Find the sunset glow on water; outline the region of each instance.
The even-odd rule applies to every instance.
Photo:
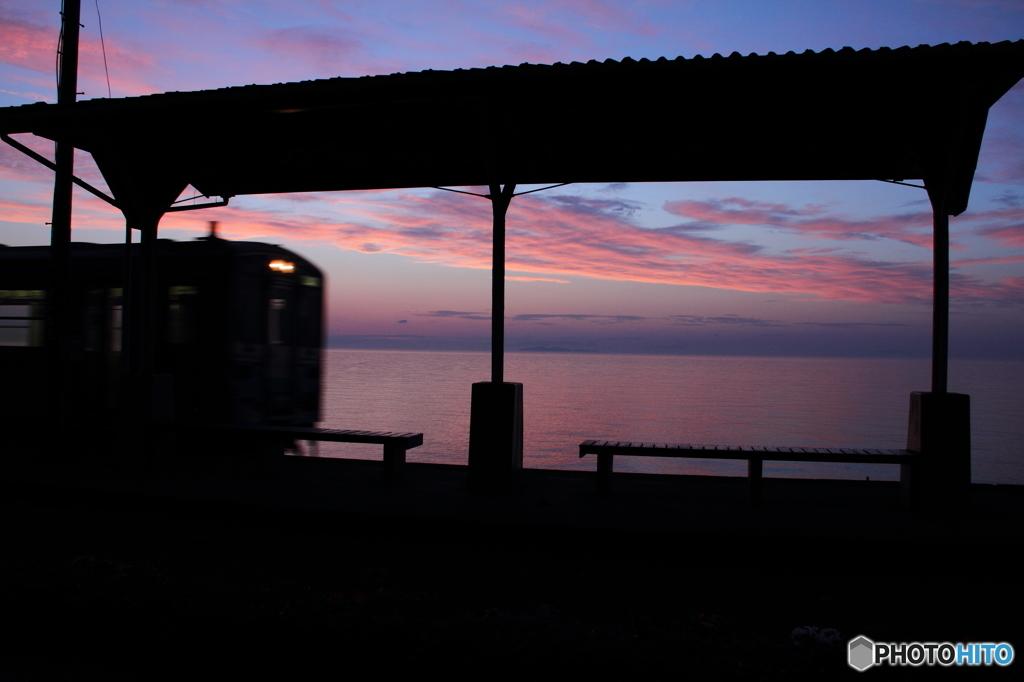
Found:
[[[506,377],[524,383],[524,466],[532,468],[595,470],[595,458],[579,460],[577,446],[586,439],[744,445],[905,448],[910,391],[928,389],[928,360],[674,356],[514,353],[506,357]],[[467,461],[471,383],[488,379],[489,357],[486,353],[328,350],[322,427],[424,432],[424,445],[408,453],[409,460],[461,464]],[[1024,412],[1024,362],[953,361],[949,390],[972,395],[972,478],[975,482],[1024,484],[1024,426],[1018,416]],[[883,465],[829,465],[780,462],[764,465],[767,476],[899,480],[898,467]],[[616,460],[617,471],[745,476],[745,462],[732,462],[625,457]],[[380,459],[380,446],[322,443],[320,455]]]

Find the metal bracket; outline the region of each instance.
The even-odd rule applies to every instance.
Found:
[[[545,187],[539,188],[522,192],[516,193],[512,195],[514,197],[555,188],[572,184],[571,182],[565,182]]]
[[[57,171],[55,164],[26,146],[4,134],[0,133],[0,139],[26,155],[52,170]],[[72,174],[72,181],[84,189],[115,207],[121,209],[120,205],[115,199]],[[214,207],[227,206],[231,197],[222,197],[222,201],[189,206],[170,207],[164,212],[179,212]]]
[[[490,198],[489,194],[486,195],[459,190],[436,186],[432,186],[431,188],[455,193],[459,193],[484,198]]]
[[[52,170],[56,172],[57,168],[55,164],[24,145],[12,139],[6,134],[0,134],[0,139],[21,152]],[[73,182],[94,195],[119,209],[120,207],[116,200],[83,180],[76,176],[72,175]]]
[[[884,182],[892,184],[896,184],[915,188],[928,189],[923,185],[917,185],[908,183],[898,180],[892,180],[878,179],[878,181]]]
[[[231,197],[222,197],[222,201],[188,206],[172,206],[166,209],[165,208],[165,213],[170,212],[177,212],[201,209],[214,207],[227,206]]]
[[[492,195],[490,194],[481,194],[437,186],[433,186],[430,188],[446,191],[491,199]],[[544,187],[512,194],[512,197],[514,197],[555,188],[568,185],[573,183],[569,182],[566,182]]]

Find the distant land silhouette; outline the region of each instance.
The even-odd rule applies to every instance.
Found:
[[[520,352],[536,352],[559,353],[600,353],[596,350],[584,349],[572,349],[561,347],[534,346],[532,347],[524,348],[520,349]]]

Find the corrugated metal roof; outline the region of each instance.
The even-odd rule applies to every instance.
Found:
[[[115,193],[142,182],[189,183],[210,195],[375,188],[486,184],[492,179],[516,183],[645,181],[923,178],[932,186],[955,187],[959,204],[965,205],[988,108],[1024,75],[1024,42],[1014,42],[814,51],[647,60],[630,59],[415,72],[158,94],[118,99],[92,99],[70,105],[36,104],[0,109],[0,133],[32,132],[50,139],[62,137],[93,153]]]
[[[683,57],[634,60],[627,56],[620,60],[611,59],[564,63],[507,65],[448,70],[428,70],[356,77],[343,77],[271,84],[254,84],[196,91],[173,91],[122,98],[96,98],[77,102],[73,107],[86,108],[122,102],[171,101],[215,93],[227,95],[252,94],[259,96],[291,93],[318,87],[336,87],[368,81],[395,85],[413,80],[427,82],[431,79],[460,78],[528,78],[545,72],[562,73],[574,71],[608,74],[628,72],[652,73],[679,72],[680,69],[713,67],[719,61],[735,66],[738,61],[768,63],[782,67],[793,65],[811,65],[815,67],[856,65],[863,68],[871,65],[900,63],[940,59],[947,62],[951,57],[970,61],[1004,52],[1008,58],[1019,58],[1024,45],[1024,40],[993,43],[963,41],[953,44],[871,48],[855,49],[849,46],[836,50],[828,48],[818,52],[809,49],[799,53],[789,51],[781,55],[774,52],[742,54],[734,51],[727,57],[717,52],[707,58],[699,54],[689,58]],[[24,111],[59,107],[55,104],[38,102],[14,107],[0,108],[0,120]],[[3,128],[4,133],[19,132],[8,128],[8,124]]]

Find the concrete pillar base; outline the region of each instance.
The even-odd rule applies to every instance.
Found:
[[[517,480],[517,472],[522,469],[523,446],[523,384],[507,382],[498,385],[487,381],[472,384],[472,393],[469,450],[469,489],[473,492],[503,492],[513,488]]]
[[[967,394],[947,393],[913,392],[911,395],[907,449],[921,454],[922,460],[919,466],[910,467],[904,464],[901,468],[901,489],[904,506],[931,511],[948,511],[962,508],[968,505],[971,477],[970,401]]]
[[[148,465],[148,437],[150,394],[150,378],[138,373],[131,373],[120,376],[119,399],[119,411],[118,446],[114,460],[118,466],[130,469],[146,469]]]
[[[154,374],[151,378],[149,412],[150,410],[150,426],[149,433],[150,451],[154,467],[159,470],[168,470],[175,466],[177,458],[176,431],[168,425],[175,421],[173,374]]]

